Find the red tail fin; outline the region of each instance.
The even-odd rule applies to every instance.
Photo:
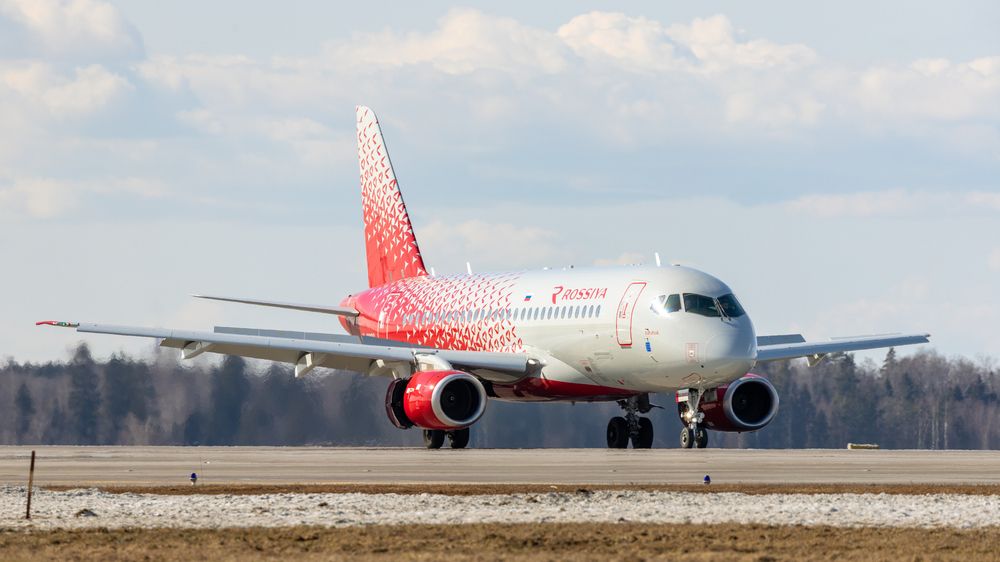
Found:
[[[365,106],[358,106],[356,112],[363,213],[369,282],[370,288],[403,278],[426,275],[426,271],[385,145],[377,119],[373,111]]]

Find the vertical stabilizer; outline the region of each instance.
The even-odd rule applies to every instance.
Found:
[[[370,288],[403,278],[426,275],[426,271],[407,211],[390,161],[376,116],[370,108],[358,106],[356,112],[363,214],[369,283]]]

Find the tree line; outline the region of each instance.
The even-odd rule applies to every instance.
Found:
[[[143,445],[355,445],[418,446],[422,440],[418,430],[400,431],[390,424],[383,410],[387,379],[329,370],[294,379],[291,368],[278,364],[249,362],[237,357],[181,363],[174,352],[158,350],[142,360],[118,353],[105,361],[95,361],[86,345],[79,345],[68,361],[33,364],[9,360],[0,369],[0,444]],[[836,355],[809,369],[802,361],[769,363],[754,369],[774,382],[782,401],[776,419],[762,431],[740,434],[711,433],[712,446],[768,448],[842,448],[849,442],[875,442],[884,448],[991,449],[1000,447],[1000,379],[991,361],[976,362],[924,352],[901,358],[891,349],[881,365],[870,361],[856,362],[851,354]],[[525,404],[491,401],[483,418],[473,427],[472,447],[603,447],[607,420],[621,411],[616,404]],[[681,426],[672,395],[655,395],[651,401],[664,407],[652,411],[657,447],[675,447]]]

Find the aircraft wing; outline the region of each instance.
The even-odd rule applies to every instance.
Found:
[[[810,342],[798,335],[772,336],[763,336],[758,339],[758,349],[757,362],[763,362],[804,357],[809,360],[810,365],[817,364],[826,354],[892,347],[924,343],[929,343],[930,334],[889,334],[887,335],[834,338],[829,341]]]
[[[421,347],[406,343],[372,338],[330,334],[237,328],[218,328],[213,332],[190,331],[84,323],[45,321],[37,324],[74,328],[79,332],[155,338],[160,340],[159,346],[181,349],[183,358],[188,359],[207,352],[232,355],[294,364],[296,376],[301,376],[316,367],[323,367],[355,371],[367,374],[390,375],[392,365],[413,365],[423,357],[432,356],[425,360],[441,359],[457,369],[472,373],[488,381],[508,383],[521,379],[538,366],[538,361],[525,354],[449,350]]]

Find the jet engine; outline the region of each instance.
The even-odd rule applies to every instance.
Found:
[[[391,422],[397,427],[404,429],[415,426],[425,429],[452,430],[464,428],[476,422],[485,410],[487,395],[482,383],[473,375],[460,371],[421,371],[406,379],[395,379],[388,387],[386,397],[386,411]]]
[[[703,422],[708,428],[719,431],[733,431],[738,432],[759,430],[771,422],[778,410],[779,398],[776,389],[766,378],[751,373],[732,382],[704,391],[698,410],[704,414]],[[679,399],[678,406],[682,421],[688,408],[687,402]]]

